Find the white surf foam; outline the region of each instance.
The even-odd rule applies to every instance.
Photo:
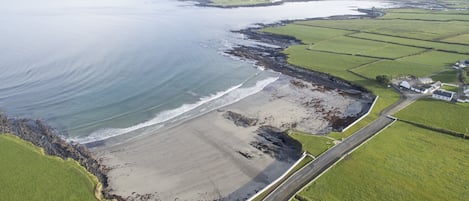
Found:
[[[173,119],[211,102],[213,103],[211,108],[201,109],[206,113],[227,105],[232,104],[241,100],[260,91],[270,84],[276,81],[279,77],[271,77],[266,79],[258,81],[253,87],[241,88],[244,84],[240,84],[232,87],[225,91],[221,91],[209,96],[200,98],[198,102],[190,104],[184,104],[178,108],[161,112],[152,119],[142,123],[126,128],[108,128],[99,130],[92,133],[88,137],[68,139],[70,140],[84,144],[107,139],[128,133],[151,126],[158,126],[156,129],[163,127],[163,123]],[[202,113],[198,112],[199,116]]]

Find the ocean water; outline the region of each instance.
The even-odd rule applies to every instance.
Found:
[[[381,7],[384,3],[363,1],[321,1],[293,3],[270,7],[226,9],[197,7],[192,3],[173,0],[20,0],[11,1],[0,0],[0,110],[10,116],[42,119],[67,134],[64,138],[85,143],[129,133],[138,133],[139,129],[151,127],[157,129],[171,122],[183,120],[237,101],[257,92],[277,79],[277,73],[255,67],[250,63],[227,56],[222,52],[235,45],[249,43],[241,35],[230,32],[260,23],[271,23],[286,19],[298,19],[357,13],[356,8]]]

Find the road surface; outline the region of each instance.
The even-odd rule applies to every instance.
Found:
[[[263,201],[287,201],[294,195],[304,186],[314,179],[337,161],[344,156],[378,132],[393,122],[395,120],[387,116],[394,113],[405,107],[423,95],[416,95],[418,94],[406,95],[401,94],[400,100],[382,111],[380,117],[365,127],[324,153],[286,180],[266,197]]]

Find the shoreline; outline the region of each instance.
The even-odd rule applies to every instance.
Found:
[[[66,142],[55,133],[52,128],[48,127],[44,122],[38,120],[18,119],[10,119],[0,114],[0,130],[15,134],[21,138],[43,148],[48,155],[55,155],[64,158],[71,158],[77,161],[90,172],[97,177],[104,187],[102,192],[105,197],[120,200],[125,200],[125,198],[115,194],[113,190],[108,186],[108,173],[111,169],[102,164],[102,158],[97,159],[86,147],[78,144]],[[257,64],[281,73],[287,75],[303,80],[325,86],[329,90],[337,88],[344,91],[348,95],[356,96],[366,94],[370,95],[369,92],[363,92],[364,89],[358,86],[354,86],[347,82],[326,74],[305,70],[287,63],[286,56],[280,51],[285,47],[293,44],[298,41],[296,39],[278,35],[261,33],[256,32],[257,28],[249,28],[234,32],[247,35],[250,40],[255,40],[275,45],[280,44],[280,48],[265,47],[257,46],[253,47],[247,46],[240,46],[226,52],[231,55],[244,59],[255,61]],[[249,122],[249,118],[239,113],[230,114],[231,121],[238,121],[242,124]],[[359,17],[364,17],[364,15],[345,15],[323,18],[312,18],[304,20],[332,19],[349,19]],[[156,197],[150,193],[144,194],[132,193],[131,196],[139,198],[145,197],[150,198]],[[293,21],[302,21],[300,20],[288,20],[273,24],[265,25],[261,27],[271,26],[275,26]],[[249,152],[240,151],[236,153],[245,158],[251,157]],[[344,126],[346,122],[338,121],[337,125],[333,126],[336,130]],[[263,170],[274,169],[272,165]],[[217,110],[212,113],[219,113],[224,110]],[[425,4],[419,4],[419,6],[425,6]]]
[[[339,89],[332,90],[284,75],[279,81],[266,87],[260,92],[231,105],[220,108],[176,126],[148,133],[119,144],[109,144],[93,148],[92,152],[102,159],[104,164],[111,168],[109,175],[113,193],[126,197],[134,193],[151,195],[162,200],[180,199],[185,200],[228,200],[247,199],[286,171],[301,156],[301,145],[287,135],[285,131],[292,128],[318,134],[331,131],[333,119],[346,119],[357,116],[368,107],[369,99],[360,99]]]
[[[97,157],[84,146],[76,143],[68,143],[59,136],[55,130],[49,127],[43,122],[39,120],[21,119],[12,119],[2,116],[2,122],[7,124],[2,124],[3,132],[8,131],[44,149],[48,155],[54,155],[64,158],[71,158],[77,161],[91,173],[96,176],[103,186],[102,194],[105,198],[110,199],[122,200],[139,198],[153,198],[158,195],[151,192],[133,192],[126,196],[119,193],[109,184],[113,181],[109,173],[117,168],[107,164],[102,156]],[[252,172],[258,172],[264,179],[262,184],[257,183],[241,184],[242,188],[237,190],[247,198],[266,185],[284,172],[299,155],[298,148],[299,144],[294,145],[295,143],[288,145],[288,149],[292,150],[291,154],[285,154],[281,152],[275,152],[275,149],[267,145],[245,141],[246,148],[265,156],[262,163],[270,161],[268,166],[261,166],[258,161],[255,169],[250,168]],[[363,95],[360,89],[340,80],[336,80],[331,76],[304,70],[289,65],[286,61],[285,55],[277,55],[271,60],[264,60],[260,59],[255,62],[264,62],[258,63],[277,72],[300,79],[300,81],[305,80],[307,84],[315,83],[316,86],[321,86],[320,91],[322,92],[337,89],[343,90],[340,95],[353,96],[357,97]],[[274,145],[279,141],[288,141],[289,137],[284,135],[285,127],[281,123],[276,126],[284,129],[266,127],[267,135],[261,136],[258,131],[252,129],[247,132],[252,134],[249,139],[260,140]],[[339,124],[328,126],[332,129],[339,129],[345,125],[347,121],[352,122],[361,115],[357,114],[352,118],[348,118],[344,121],[337,117],[326,119],[330,123],[334,120],[338,120]],[[252,152],[237,150],[229,155],[249,159],[252,157]],[[242,54],[236,55],[235,52],[240,53],[244,51],[248,52],[248,49],[238,49],[234,48],[230,54],[242,59],[248,59]],[[233,192],[221,198],[238,198],[239,194]],[[254,102],[255,95],[246,98],[245,102]],[[292,85],[301,88],[302,84],[298,82],[293,82]],[[258,175],[243,181],[255,181]],[[201,117],[196,117],[188,122],[201,120]],[[276,49],[270,53],[280,54],[280,50]],[[281,38],[270,38],[273,43]],[[226,107],[243,105],[235,102],[234,104]],[[219,113],[220,110],[209,112],[214,114]],[[242,111],[244,107],[239,107],[238,112]],[[362,108],[360,114],[368,109]],[[53,152],[48,148],[55,146]],[[287,161],[277,160],[280,158],[284,159],[287,158]],[[258,103],[257,107],[266,103]],[[316,106],[321,103],[313,102]],[[262,52],[255,48],[254,51]],[[254,29],[248,28],[251,32]],[[35,128],[42,128],[38,130]]]

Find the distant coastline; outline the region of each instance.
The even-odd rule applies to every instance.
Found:
[[[179,0],[182,1],[186,1],[197,2],[196,6],[207,7],[227,8],[231,8],[250,7],[260,7],[271,6],[280,5],[289,2],[302,2],[315,1],[313,0],[282,0],[271,2],[250,4],[238,5],[223,5],[213,4],[211,0]]]

